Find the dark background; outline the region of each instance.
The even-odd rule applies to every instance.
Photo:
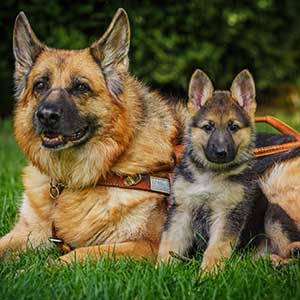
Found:
[[[211,77],[218,88],[228,88],[233,77],[243,68],[248,68],[254,75],[259,95],[258,101],[264,105],[272,106],[289,106],[295,109],[300,107],[299,87],[300,81],[300,1],[257,0],[239,1],[227,0],[177,1],[74,1],[40,0],[20,1],[7,0],[0,3],[0,117],[11,114],[13,106],[13,73],[12,34],[14,19],[20,10],[24,11],[38,37],[50,46],[60,48],[81,48],[86,47],[102,35],[118,7],[126,8],[130,19],[132,34],[130,55],[131,63],[131,72],[143,81],[167,94],[185,97],[188,81],[195,68],[200,67]]]

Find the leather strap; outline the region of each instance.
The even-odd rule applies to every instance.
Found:
[[[295,130],[283,122],[276,118],[271,116],[265,116],[263,117],[258,117],[254,120],[258,123],[263,122],[268,124],[283,134],[288,135],[294,137],[296,141],[295,142],[291,142],[278,145],[273,145],[264,147],[256,148],[254,151],[255,156],[258,157],[266,156],[278,153],[285,152],[297,147],[300,147],[300,133]]]
[[[116,187],[120,188],[129,189],[149,191],[162,194],[169,195],[171,188],[170,184],[171,180],[170,179],[171,174],[167,176],[161,177],[163,176],[156,176],[148,174],[144,175],[130,176],[122,177],[115,175],[110,176],[104,181],[99,181],[97,185],[101,186]]]

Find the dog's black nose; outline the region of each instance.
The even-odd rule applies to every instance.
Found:
[[[37,117],[41,124],[48,126],[52,126],[58,123],[61,117],[61,113],[55,108],[53,107],[49,107],[43,106],[45,107],[41,107],[37,112]]]
[[[224,149],[217,149],[216,152],[216,156],[219,158],[225,158],[227,155],[227,151]]]

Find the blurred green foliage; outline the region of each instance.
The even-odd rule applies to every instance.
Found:
[[[104,32],[117,8],[124,7],[128,12],[131,24],[132,33],[130,57],[132,73],[153,87],[159,88],[172,94],[185,95],[189,78],[196,67],[206,71],[219,88],[227,88],[234,75],[242,69],[247,67],[253,73],[259,90],[276,87],[280,84],[300,85],[300,1],[294,0],[281,1],[277,0],[203,0],[175,1],[168,0],[154,1],[99,1],[93,0],[85,1],[33,0],[23,1],[7,0],[0,3],[0,21],[1,35],[0,48],[0,86],[1,90],[0,115],[9,112],[12,106],[13,87],[12,82],[13,67],[12,46],[12,32],[14,19],[21,9],[25,12],[39,38],[50,46],[60,48],[82,48],[87,46]]]

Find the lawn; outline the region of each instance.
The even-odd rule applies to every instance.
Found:
[[[84,265],[74,264],[70,266],[53,267],[48,264],[49,260],[58,257],[57,251],[31,251],[20,253],[19,258],[13,261],[0,260],[0,299],[105,299],[235,299],[300,299],[300,263],[294,260],[289,266],[276,269],[266,260],[252,261],[249,254],[237,254],[226,264],[225,271],[213,278],[199,279],[199,273],[200,260],[196,260],[171,266],[164,266],[156,270],[150,261],[137,262],[127,259],[116,261],[110,260],[104,257],[96,263],[88,262]],[[10,121],[0,121],[0,232],[0,236],[9,231],[17,218],[17,208],[20,202],[22,187],[20,179],[22,170],[26,160],[16,144],[13,135]],[[281,118],[288,120],[289,124],[300,130],[300,124],[298,116],[292,117],[287,114],[280,114]]]

